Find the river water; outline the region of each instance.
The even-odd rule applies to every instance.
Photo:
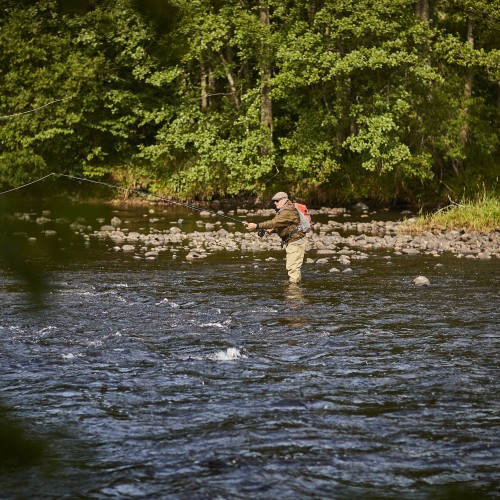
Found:
[[[287,285],[282,254],[222,252],[193,263],[164,254],[150,261],[112,251],[104,241],[86,246],[76,240],[59,242],[67,248],[51,250],[38,243],[22,250],[31,264],[46,277],[48,288],[40,301],[31,297],[29,283],[7,262],[0,266],[1,401],[26,438],[43,442],[41,455],[29,463],[3,464],[0,470],[0,498],[177,498],[181,499],[286,498],[450,498],[500,498],[499,335],[499,260],[475,261],[453,257],[401,256],[374,253],[354,264],[352,274],[332,274],[320,266],[306,265],[301,286]],[[147,217],[143,208],[117,214],[140,226]],[[419,274],[430,278],[430,287],[413,287],[410,281]],[[189,214],[172,212],[163,217],[165,225]],[[110,207],[97,207],[91,215],[111,216]]]

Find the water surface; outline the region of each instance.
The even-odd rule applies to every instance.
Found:
[[[66,249],[52,253],[28,247],[29,262],[44,274],[49,285],[42,301],[32,301],[27,283],[10,266],[2,262],[0,277],[1,401],[24,430],[25,436],[45,442],[42,457],[30,464],[2,467],[0,498],[472,498],[498,498],[500,446],[498,368],[499,328],[499,261],[470,261],[453,257],[399,256],[381,253],[353,263],[351,275],[328,273],[329,266],[305,265],[303,285],[287,285],[282,254],[219,253],[191,263],[164,253],[157,260],[140,260],[111,250],[104,241],[87,247],[75,240],[60,242]],[[431,287],[412,287],[411,280],[419,274],[430,278]],[[135,224],[146,213],[137,209]]]

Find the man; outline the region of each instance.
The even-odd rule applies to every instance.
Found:
[[[263,229],[269,232],[276,232],[282,240],[282,246],[285,246],[286,252],[286,267],[288,274],[290,283],[299,283],[301,279],[301,269],[304,257],[306,245],[305,234],[298,227],[300,223],[300,218],[297,210],[289,199],[287,193],[283,192],[278,192],[272,197],[277,213],[273,219],[256,224],[249,222],[246,226],[249,231],[253,231]]]

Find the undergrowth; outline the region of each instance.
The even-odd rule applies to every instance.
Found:
[[[494,195],[484,194],[482,197],[475,200],[463,200],[458,203],[451,200],[449,205],[432,213],[426,214],[421,213],[416,219],[408,220],[406,224],[409,230],[414,231],[421,231],[431,229],[438,226],[443,227],[450,230],[455,229],[462,229],[486,232],[500,228],[500,198]]]

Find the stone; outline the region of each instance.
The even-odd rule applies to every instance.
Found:
[[[357,202],[352,208],[356,210],[369,210],[369,206],[364,203],[360,202]]]
[[[127,237],[126,237],[128,241],[138,241],[142,238],[141,237],[140,233],[132,231],[128,233]]]
[[[429,286],[430,284],[430,282],[428,278],[424,276],[416,276],[412,281],[413,284],[417,286]]]
[[[198,253],[200,252],[191,251],[185,256],[186,260],[195,260],[200,259],[206,257],[206,254]]]
[[[328,263],[328,259],[326,258],[321,258],[316,261],[316,264],[326,264]]]
[[[120,226],[122,222],[119,218],[115,216],[115,217],[112,218],[110,222],[111,226],[113,226],[115,228]]]
[[[76,232],[84,232],[87,228],[86,226],[76,221],[72,223],[71,222],[70,227],[71,229]]]

